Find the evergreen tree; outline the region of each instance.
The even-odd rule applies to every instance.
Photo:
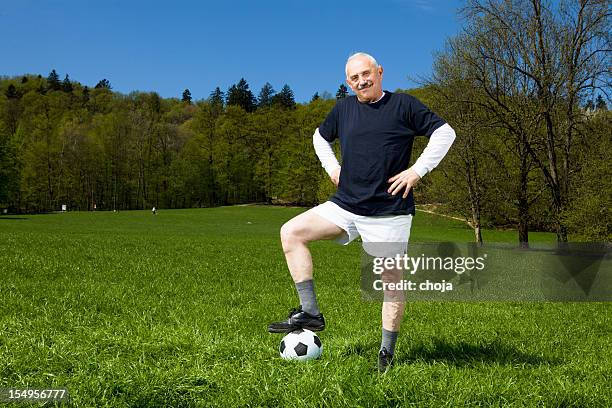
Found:
[[[48,89],[56,91],[61,89],[61,84],[59,78],[59,76],[55,70],[54,68],[47,77],[47,81]]]
[[[224,93],[220,90],[219,86],[218,88],[217,86],[213,92],[212,91],[209,97],[209,101],[212,107],[218,111],[222,110],[224,106]]]
[[[601,94],[599,94],[596,99],[595,102],[595,109],[598,110],[607,110],[607,105]]]
[[[589,99],[585,104],[584,108],[587,110],[591,111],[595,109],[595,106],[593,100]]]
[[[272,102],[275,92],[272,86],[269,82],[266,82],[262,88],[259,94],[258,99],[258,107],[267,107],[271,106]]]
[[[186,102],[190,104],[191,104],[192,100],[192,98],[191,93],[189,89],[185,89],[182,94],[182,102]]]
[[[247,81],[243,77],[237,84],[233,85],[228,89],[227,98],[227,105],[235,105],[240,106],[247,112],[253,112],[256,107],[255,98],[253,94],[249,89]]]
[[[10,99],[15,99],[19,97],[19,95],[17,91],[15,86],[12,84],[10,84],[5,92],[6,97]]]
[[[295,107],[295,103],[293,91],[291,89],[286,83],[281,90],[273,99],[274,104],[278,105],[285,108],[291,108]]]
[[[27,76],[23,76],[21,80],[21,83],[24,84],[28,82],[28,78]]]
[[[241,102],[242,100],[241,106],[248,112],[253,112],[256,108],[256,100],[253,94],[249,89],[247,81],[242,77],[237,86],[238,89],[241,96]]]
[[[62,90],[67,93],[71,93],[73,90],[73,86],[69,78],[68,74],[67,73],[62,83]]]
[[[240,104],[238,103],[240,99],[238,90],[236,84],[232,84],[228,89],[225,96],[226,96],[226,100],[225,101],[226,105],[236,105]]]
[[[348,91],[347,87],[343,84],[341,84],[336,94],[336,99],[340,99],[344,98],[348,96]]]
[[[315,92],[315,93],[312,97],[310,102],[312,102],[316,101],[320,99],[320,97],[318,93],[319,92]]]
[[[112,89],[110,82],[106,79],[102,79],[96,84],[95,89],[108,89],[108,90]]]

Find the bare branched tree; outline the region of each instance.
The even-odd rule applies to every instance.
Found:
[[[585,114],[579,105],[597,90],[609,97],[610,83],[609,53],[611,40],[609,3],[601,0],[564,0],[557,4],[540,0],[469,0],[462,13],[467,23],[463,33],[449,42],[449,50],[462,70],[462,77],[484,96],[464,102],[487,112],[492,122],[505,129],[512,137],[514,145],[513,150],[520,159],[520,175],[523,194],[518,196],[520,211],[525,217],[519,220],[519,231],[523,230],[524,235],[521,240],[526,240],[527,213],[530,201],[526,186],[529,171],[532,165],[540,169],[551,196],[551,208],[554,215],[558,242],[567,242],[567,229],[563,220],[572,196],[569,186],[576,169],[575,152],[576,136],[589,137],[584,132]]]

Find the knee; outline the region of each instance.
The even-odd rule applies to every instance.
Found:
[[[300,228],[295,222],[289,221],[282,226],[280,230],[280,236],[282,245],[284,250],[287,251],[291,249],[295,244],[301,243],[300,234]]]

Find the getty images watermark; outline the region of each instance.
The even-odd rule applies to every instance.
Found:
[[[364,299],[384,301],[390,292],[399,293],[407,300],[464,301],[612,301],[612,246],[608,243],[566,243],[561,246],[555,243],[532,245],[527,249],[511,244],[497,243],[482,245],[463,243],[446,242],[437,243],[363,243],[361,270],[361,290]]]
[[[468,272],[484,270],[487,254],[477,257],[464,256],[455,257],[427,256],[423,253],[416,257],[406,254],[396,254],[395,257],[374,257],[372,260],[372,272],[376,275],[380,275],[381,279],[375,279],[372,284],[373,289],[379,291],[395,290],[412,291],[433,291],[444,292],[453,290],[453,283],[444,279],[440,281],[432,281],[428,279],[420,282],[412,280],[404,279],[397,281],[386,281],[382,279],[382,274],[387,273],[402,272],[402,275],[415,275],[420,271],[451,271],[458,275]]]

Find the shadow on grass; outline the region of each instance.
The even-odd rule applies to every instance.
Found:
[[[404,344],[397,356],[394,363],[398,365],[419,362],[431,363],[440,362],[460,367],[478,364],[525,365],[529,366],[548,365],[556,365],[562,363],[560,359],[522,352],[508,344],[495,340],[487,343],[451,342],[436,338],[416,344]],[[358,355],[363,356],[371,356],[377,353],[379,343],[357,343],[346,346],[341,352],[342,356]]]
[[[30,218],[22,217],[14,217],[0,216],[0,220],[27,220]]]

